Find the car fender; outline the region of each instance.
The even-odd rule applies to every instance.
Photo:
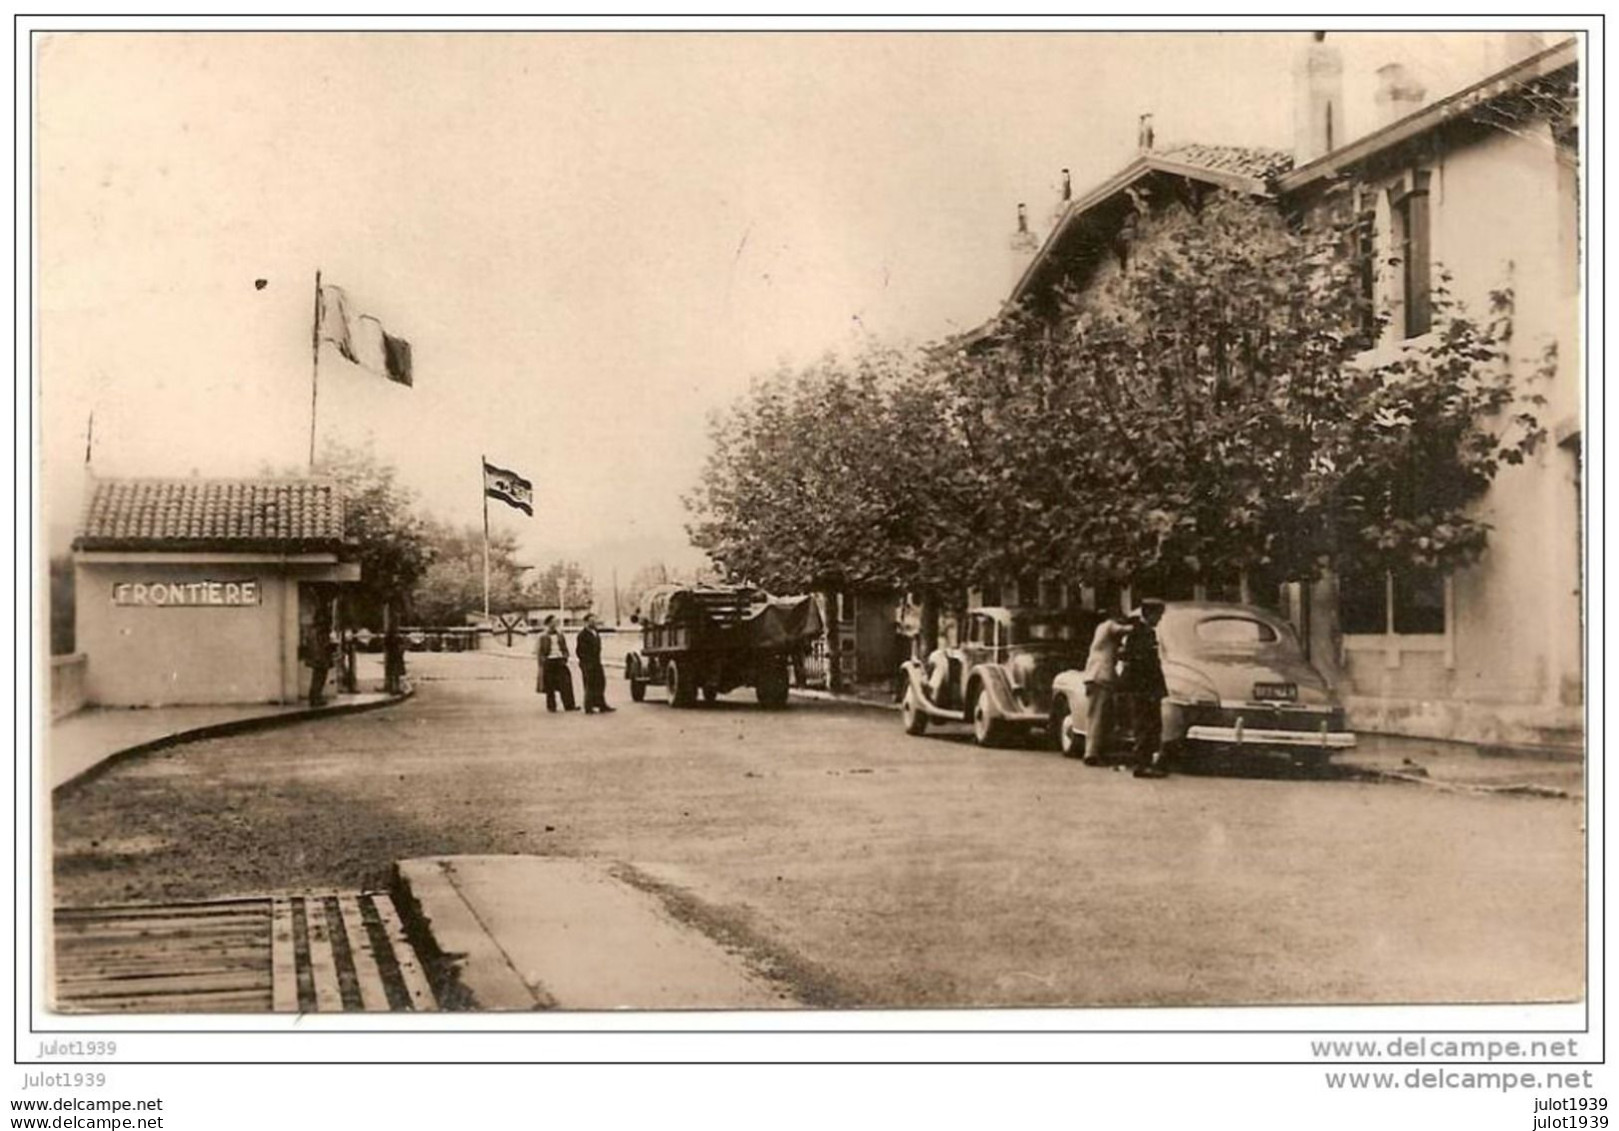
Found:
[[[638,652],[632,650],[626,654],[624,662],[625,678],[632,681],[643,678],[644,661]]]
[[[979,687],[979,695],[987,698],[992,717],[1006,717],[1020,711],[1007,675],[998,665],[983,664],[973,668],[969,681],[969,686],[976,682]]]
[[[919,703],[929,703],[926,693],[927,683],[925,665],[919,661],[913,659],[903,662],[900,668],[903,687],[917,696]],[[903,700],[905,690],[898,697]]]
[[[1074,730],[1079,733],[1084,733],[1084,725],[1088,695],[1084,673],[1077,669],[1067,669],[1057,674],[1052,683],[1052,700],[1054,704],[1059,697],[1066,699],[1075,718]]]

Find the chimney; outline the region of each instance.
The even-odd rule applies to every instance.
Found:
[[[1403,63],[1391,62],[1377,69],[1378,87],[1375,97],[1377,113],[1376,127],[1381,128],[1402,119],[1422,106],[1427,91],[1409,72]]]
[[[1009,241],[1009,291],[1015,286],[1038,251],[1039,243],[1034,234],[1029,228],[1025,203],[1019,203],[1017,207],[1017,227]]]
[[[1341,55],[1336,46],[1326,43],[1326,32],[1315,32],[1294,62],[1294,166],[1302,165],[1323,156],[1344,143],[1343,112],[1343,68]]]
[[[1056,225],[1066,213],[1072,201],[1072,191],[1070,169],[1062,168],[1059,194],[1052,211],[1051,218],[1053,231]]]
[[[1139,116],[1138,123],[1138,148],[1143,152],[1152,150],[1154,145],[1154,134],[1152,122],[1153,116],[1150,112]]]

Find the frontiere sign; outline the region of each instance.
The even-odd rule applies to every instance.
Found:
[[[255,606],[261,604],[261,586],[257,580],[230,581],[226,582],[205,580],[193,582],[118,582],[113,585],[113,603],[118,606],[187,607],[232,607]]]

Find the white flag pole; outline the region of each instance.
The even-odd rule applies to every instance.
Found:
[[[316,460],[316,413],[318,393],[319,354],[321,319],[321,272],[318,267],[315,276],[314,309],[312,336],[311,426],[310,433],[309,462],[312,471]]]
[[[484,612],[487,625],[490,620],[490,583],[488,497],[487,484],[487,462],[485,457],[480,455],[480,481],[483,504],[483,566]]]

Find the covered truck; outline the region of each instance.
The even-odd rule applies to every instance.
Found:
[[[642,701],[649,684],[662,684],[673,707],[694,705],[699,694],[708,702],[738,687],[754,686],[760,704],[779,707],[787,703],[791,665],[800,662],[824,629],[819,607],[812,596],[774,597],[752,586],[666,586],[655,587],[646,597],[644,614],[639,615],[643,636],[641,650],[627,655],[625,668],[634,701]]]

